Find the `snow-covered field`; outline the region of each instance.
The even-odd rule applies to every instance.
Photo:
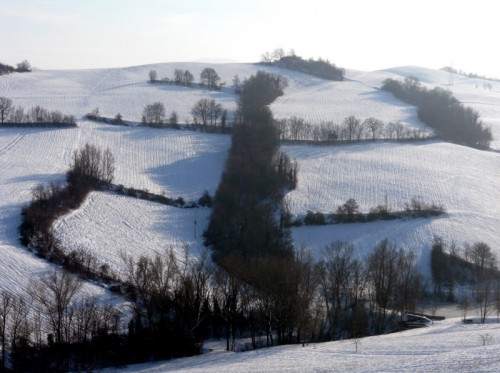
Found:
[[[126,275],[122,253],[137,260],[139,256],[153,256],[157,254],[165,254],[168,249],[172,248],[181,258],[186,247],[191,255],[198,255],[203,248],[202,232],[206,229],[210,212],[209,208],[185,209],[173,207],[120,195],[108,193],[93,192],[81,208],[56,222],[54,228],[56,235],[62,242],[64,246],[74,249],[80,248],[91,253],[110,266],[111,270],[121,275]]]
[[[500,324],[494,323],[481,325],[477,324],[469,325],[461,324],[460,319],[451,319],[434,323],[429,327],[392,334],[359,339],[358,353],[352,340],[339,341],[319,344],[281,346],[246,352],[225,352],[222,348],[223,343],[212,342],[205,346],[214,350],[204,355],[188,358],[177,359],[161,363],[143,364],[112,371],[117,372],[157,373],[162,372],[278,372],[492,372],[498,372],[500,368],[500,357],[497,352],[500,347]],[[489,340],[483,347],[482,336]]]
[[[459,246],[480,241],[487,242],[499,255],[500,197],[497,186],[499,182],[500,158],[499,153],[476,150],[451,144],[436,142],[422,142],[405,144],[387,143],[363,144],[332,147],[310,146],[284,146],[285,153],[299,161],[299,180],[297,189],[287,194],[287,201],[293,214],[303,214],[308,210],[334,213],[338,206],[353,198],[358,202],[363,212],[368,212],[369,208],[384,203],[386,195],[392,210],[404,210],[403,205],[415,197],[427,203],[441,204],[447,209],[447,214],[431,219],[418,219],[412,220],[295,228],[292,232],[296,242],[318,250],[334,240],[352,241],[361,253],[373,248],[374,244],[386,237],[409,249],[413,249],[422,260],[422,269],[427,268],[428,252],[434,235],[439,235],[449,243],[454,242]]]
[[[0,128],[0,212],[0,254],[2,263],[0,267],[0,288],[16,291],[20,291],[28,285],[30,279],[53,268],[28,252],[18,242],[17,228],[20,222],[21,207],[30,201],[32,188],[38,183],[47,183],[53,181],[64,181],[65,174],[70,164],[73,151],[80,148],[87,142],[98,145],[104,148],[109,147],[116,160],[115,182],[175,197],[181,196],[187,200],[194,200],[199,198],[206,189],[213,195],[219,181],[230,140],[229,136],[210,135],[184,131],[168,131],[138,128],[116,127],[88,122],[80,122],[78,128],[63,129]],[[86,239],[99,246],[98,237],[78,221],[76,231],[85,235]],[[108,230],[107,237],[118,231],[114,226],[118,222],[110,220],[104,223]],[[124,219],[133,203],[128,201],[122,205]],[[145,246],[156,244],[154,240],[149,243],[145,241]],[[126,231],[124,239],[133,233]],[[204,219],[200,218],[201,231]],[[112,241],[119,242],[118,235]],[[92,205],[92,198],[86,203]],[[152,217],[145,217],[152,222]],[[103,292],[96,288],[96,292]],[[183,238],[189,239],[192,235]]]

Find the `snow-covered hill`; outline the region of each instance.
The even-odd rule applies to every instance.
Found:
[[[362,118],[373,116],[386,122],[399,120],[411,127],[423,127],[416,117],[416,109],[377,89],[385,78],[415,76],[429,87],[439,86],[451,89],[459,99],[480,111],[486,124],[492,127],[497,140],[492,145],[498,149],[500,134],[500,83],[491,81],[492,88],[486,90],[482,80],[456,76],[449,86],[449,73],[415,67],[404,67],[372,72],[348,71],[346,82],[330,82],[292,71],[250,64],[169,63],[125,68],[91,70],[39,71],[0,77],[0,96],[10,97],[15,104],[26,108],[37,105],[80,117],[98,106],[101,115],[112,116],[120,112],[125,119],[139,120],[144,105],[159,101],[165,104],[167,111],[176,110],[181,121],[188,119],[193,104],[202,97],[214,98],[230,111],[235,110],[237,97],[231,87],[232,78],[237,74],[242,81],[260,69],[282,74],[290,80],[285,94],[272,104],[273,111],[279,119],[297,115],[317,124],[325,120],[340,121],[350,114]],[[326,147],[304,146],[284,146],[283,150],[299,162],[299,187],[287,196],[293,213],[302,214],[309,210],[331,212],[349,198],[355,198],[365,210],[382,202],[386,194],[395,207],[415,196],[427,202],[443,203],[449,214],[435,219],[299,228],[293,231],[294,239],[319,253],[323,246],[334,239],[351,240],[365,253],[379,238],[388,237],[405,245],[419,253],[423,269],[427,266],[428,250],[433,234],[458,243],[483,240],[500,254],[499,212],[500,200],[495,188],[498,183],[499,153],[476,150],[436,141],[410,144],[379,143]],[[80,121],[75,129],[0,128],[0,245],[2,260],[0,267],[0,288],[21,288],[33,274],[48,269],[46,264],[29,253],[16,242],[21,206],[29,201],[31,188],[39,182],[63,181],[73,152],[88,142],[111,150],[116,160],[116,183],[192,200],[199,198],[204,190],[215,193],[230,144],[229,136],[182,131],[123,127]],[[118,252],[124,248],[130,253],[153,252],[163,245],[173,245],[179,249],[184,242],[196,250],[209,212],[205,210],[184,211],[112,195],[93,194],[82,208],[56,224],[56,231],[69,246],[84,246],[118,266]],[[149,70],[156,70],[159,78],[172,77],[175,69],[188,69],[197,78],[204,67],[213,67],[227,84],[220,92],[166,85],[154,85],[147,82]],[[195,240],[194,219],[198,222]]]

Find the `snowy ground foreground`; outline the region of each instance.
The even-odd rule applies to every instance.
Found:
[[[500,357],[497,352],[500,347],[500,323],[464,325],[460,323],[460,319],[451,319],[434,323],[429,327],[392,334],[359,339],[358,353],[352,340],[339,341],[319,344],[282,346],[246,352],[223,352],[223,343],[210,343],[206,346],[215,350],[201,356],[180,359],[159,363],[137,365],[112,371],[117,372],[155,373],[164,372],[218,372],[394,372],[498,372],[500,368]],[[491,340],[483,347],[481,336],[491,336]]]

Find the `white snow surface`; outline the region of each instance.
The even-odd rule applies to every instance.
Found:
[[[500,357],[497,352],[500,347],[500,323],[463,325],[460,319],[456,318],[437,322],[432,325],[424,328],[386,335],[363,338],[359,340],[357,353],[353,340],[347,340],[317,344],[280,346],[245,352],[227,352],[222,349],[223,343],[207,343],[206,347],[214,350],[204,355],[156,363],[134,365],[114,372],[158,373],[163,372],[218,372],[367,372],[498,372],[500,368]],[[481,336],[491,336],[491,340],[483,346]]]
[[[136,260],[141,256],[165,255],[168,249],[173,249],[178,259],[182,258],[187,248],[190,255],[197,256],[203,248],[202,235],[207,226],[210,208],[183,209],[115,194],[98,192],[93,192],[80,209],[58,220],[54,225],[54,231],[65,247],[80,248],[93,254],[103,262],[108,264],[111,270],[123,278],[127,275],[123,260],[123,254]]]

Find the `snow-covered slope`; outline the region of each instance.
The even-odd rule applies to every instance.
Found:
[[[442,204],[447,210],[446,214],[437,218],[317,227],[301,227],[293,230],[295,240],[317,250],[334,240],[342,240],[354,242],[361,253],[373,248],[375,242],[388,238],[423,255],[425,260],[434,235],[442,236],[449,243],[454,242],[459,245],[481,241],[486,242],[499,254],[500,236],[500,194],[497,187],[500,181],[500,157],[498,153],[478,150],[446,143],[434,142],[404,144],[385,143],[349,145],[332,147],[310,146],[284,146],[284,151],[299,162],[299,180],[297,189],[289,193],[286,198],[292,214],[305,214],[308,210],[334,213],[338,206],[353,198],[358,202],[363,212],[368,212],[370,208],[384,203],[386,195],[392,210],[403,210],[403,205],[415,197],[426,203]]]
[[[484,123],[492,129],[494,140],[491,145],[492,148],[500,150],[500,81],[494,81],[475,78],[469,78],[463,75],[451,74],[445,71],[428,69],[412,66],[399,67],[372,72],[349,71],[347,75],[351,78],[355,80],[374,87],[380,87],[385,79],[389,78],[402,80],[407,77],[414,77],[420,80],[422,84],[431,89],[435,87],[440,87],[451,91],[457,99],[465,105],[473,108],[479,112]]]
[[[187,200],[194,200],[199,198],[206,189],[213,195],[219,181],[230,140],[228,136],[212,135],[186,131],[170,131],[139,128],[117,127],[80,121],[78,128],[62,129],[0,128],[0,253],[0,287],[14,291],[21,290],[26,287],[31,278],[53,268],[28,252],[18,242],[17,228],[20,222],[21,207],[30,201],[32,188],[38,183],[63,182],[74,150],[81,148],[87,142],[104,148],[109,147],[115,158],[116,163],[115,182],[140,189],[144,188],[173,197],[181,196]],[[78,223],[76,230],[83,233],[87,232],[86,238],[99,246],[97,231],[89,231],[83,221]],[[118,241],[118,229],[113,225],[119,223],[111,219],[104,223],[111,242]],[[122,205],[124,219],[133,202]],[[143,242],[146,247],[154,245],[157,241]],[[125,233],[124,239],[130,240],[131,231]]]
[[[60,219],[54,224],[54,231],[65,247],[84,250],[91,253],[110,266],[110,269],[120,275],[127,275],[124,270],[123,254],[136,260],[140,256],[153,256],[157,254],[162,255],[172,248],[178,257],[182,257],[186,248],[191,255],[199,255],[200,250],[203,250],[202,235],[207,226],[210,210],[206,208],[186,209],[173,207],[120,195],[108,193],[94,192],[87,199],[83,206],[75,212]]]
[[[500,357],[497,352],[500,345],[500,332],[499,323],[462,325],[458,318],[434,323],[429,327],[392,334],[359,339],[358,352],[352,340],[348,340],[317,344],[281,346],[246,352],[226,352],[219,348],[221,344],[213,343],[206,345],[217,349],[204,355],[188,358],[177,359],[165,362],[131,366],[118,372],[156,373],[165,372],[290,372],[498,372],[500,368]],[[489,340],[484,347],[481,337]]]

